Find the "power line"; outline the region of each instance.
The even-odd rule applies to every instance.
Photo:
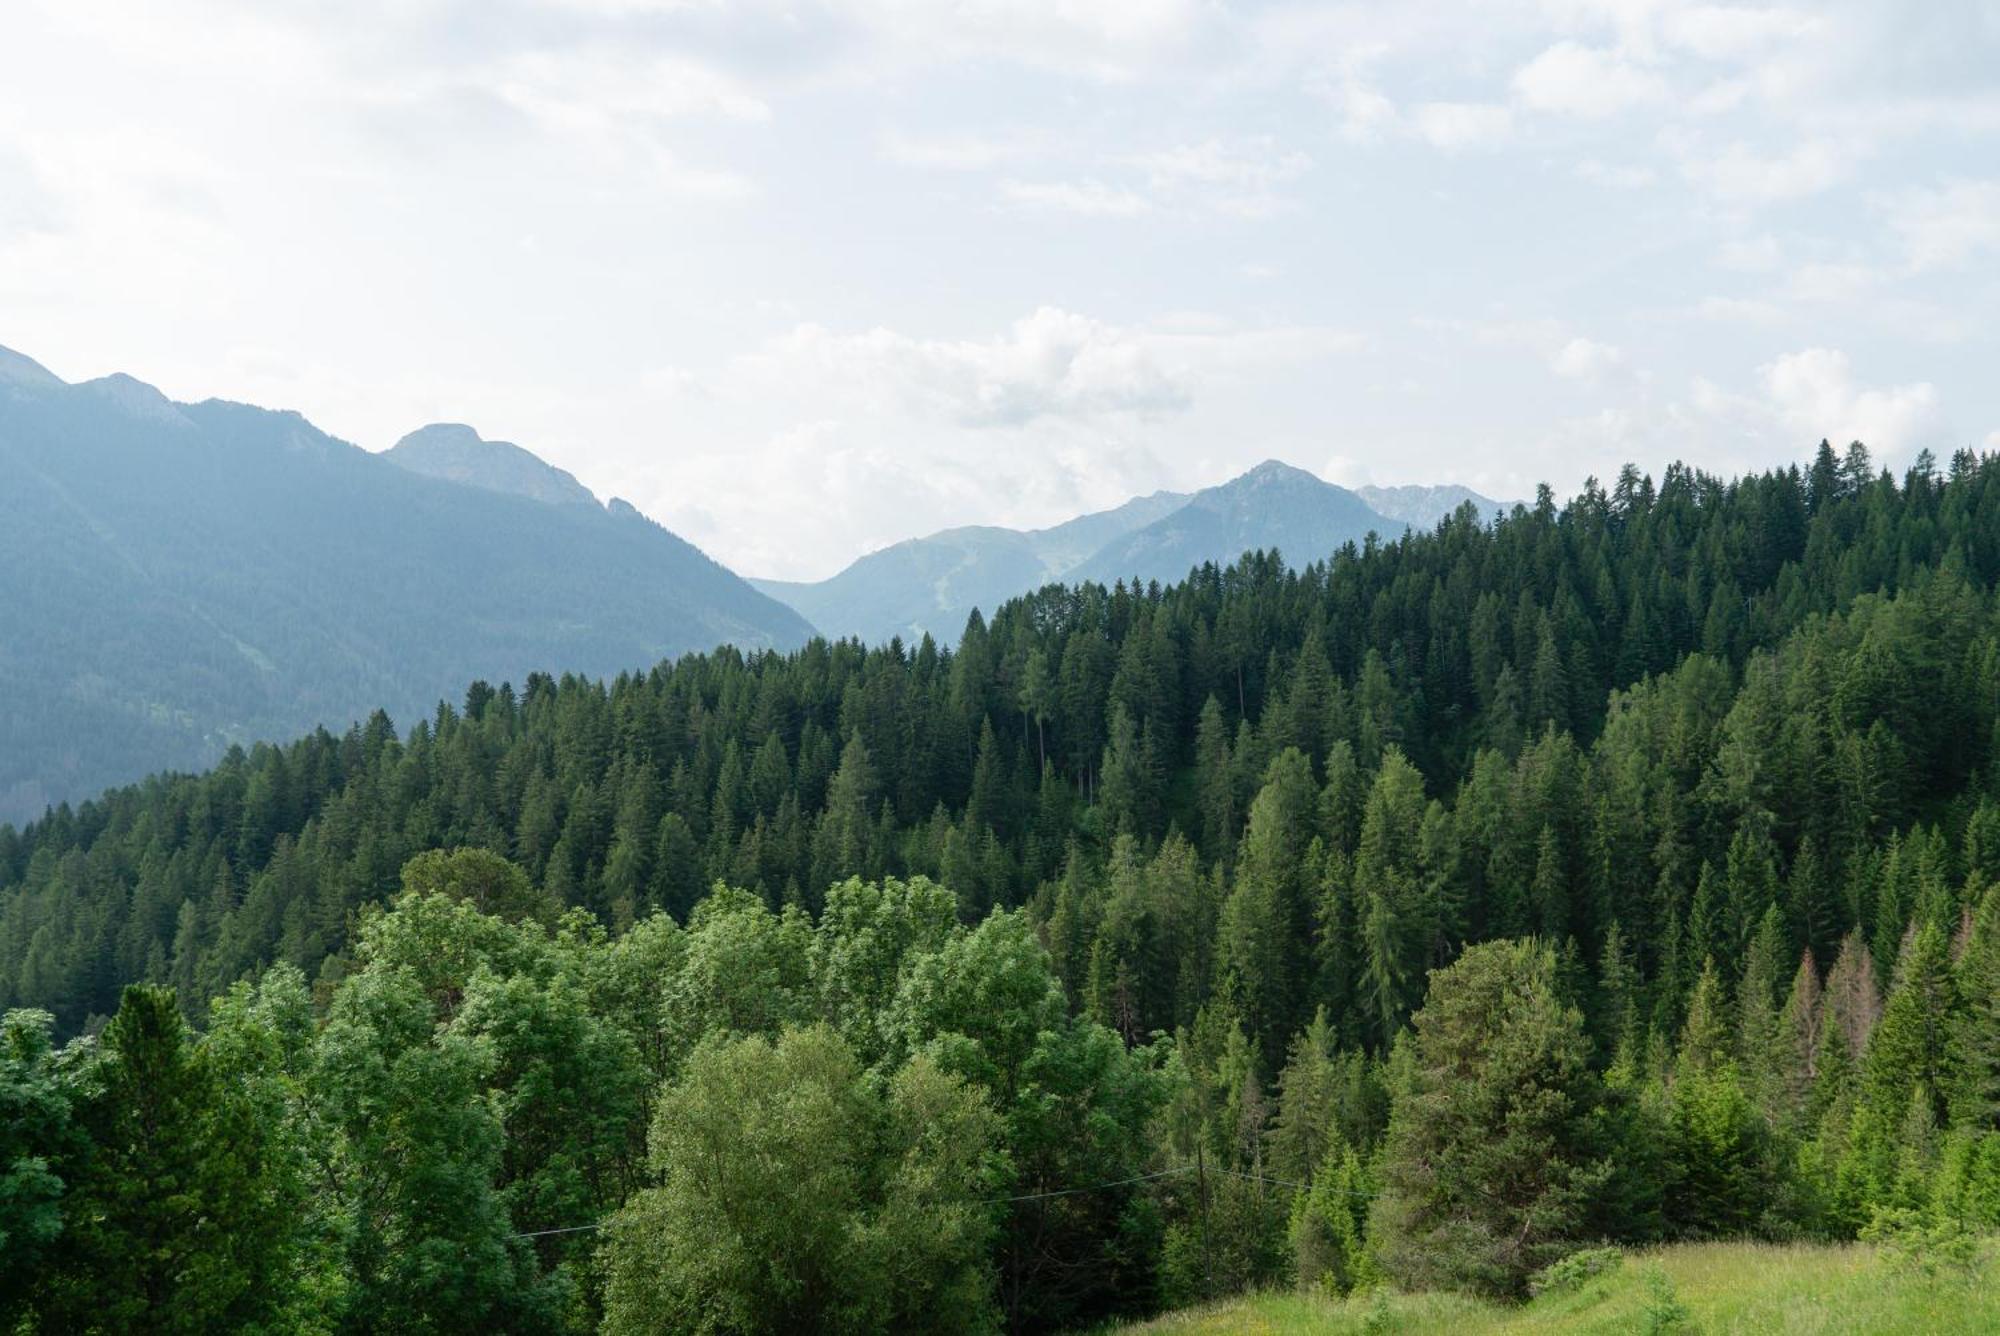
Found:
[[[508,1238],[547,1238],[552,1234],[581,1234],[587,1230],[602,1230],[605,1223],[599,1220],[594,1224],[573,1224],[564,1230],[531,1230],[525,1234],[508,1234]]]
[[[1014,1203],[1075,1195],[1107,1189],[1195,1171],[1195,1166],[1187,1165],[1105,1183],[1005,1197],[983,1199],[984,1204]]]

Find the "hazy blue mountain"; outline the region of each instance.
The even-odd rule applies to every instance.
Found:
[[[989,612],[1008,599],[1056,580],[1109,541],[1173,511],[1188,500],[1182,493],[1158,492],[1107,511],[1088,514],[1047,529],[1022,531],[993,526],[968,526],[902,542],[861,557],[830,579],[814,582],[751,580],[754,585],[796,609],[825,634],[879,643],[897,635],[913,643],[927,632],[943,643],[955,642],[974,607]]]
[[[1250,550],[1275,548],[1295,567],[1326,558],[1347,542],[1359,543],[1370,531],[1391,539],[1409,526],[1380,514],[1353,492],[1279,461],[1268,461],[1230,481],[1197,493],[1183,506],[1148,525],[1118,537],[1066,574],[1068,579],[1111,583],[1119,579],[1178,581],[1203,562],[1227,564]]]
[[[1431,529],[1466,502],[1471,502],[1488,521],[1501,512],[1511,510],[1513,503],[1494,501],[1461,485],[1453,484],[1430,485],[1410,484],[1394,486],[1363,486],[1353,489],[1369,506],[1383,516],[1420,529]]]
[[[215,400],[183,405],[124,375],[69,386],[28,359],[0,349],[0,701],[0,821],[37,814],[46,801],[86,794],[160,768],[206,765],[232,743],[291,736],[320,723],[337,730],[381,707],[404,723],[477,678],[521,683],[531,670],[609,675],[726,642],[747,648],[796,646],[812,634],[804,620],[629,507],[546,503],[422,475],[322,433],[299,415]]]
[[[548,463],[515,443],[483,440],[470,425],[441,423],[428,425],[403,437],[383,456],[412,472],[550,503],[597,506],[597,497],[571,474]]]

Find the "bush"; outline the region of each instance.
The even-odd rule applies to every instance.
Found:
[[[1529,1281],[1530,1294],[1537,1297],[1547,1294],[1573,1291],[1595,1277],[1612,1272],[1622,1265],[1624,1254],[1619,1248],[1607,1246],[1584,1249],[1572,1253],[1534,1274]]]
[[[1862,1240],[1880,1245],[1894,1270],[1931,1279],[1944,1278],[1968,1281],[1976,1279],[1982,1268],[1987,1245],[1985,1239],[1954,1219],[1934,1219],[1909,1208],[1879,1207],[1861,1233]]]

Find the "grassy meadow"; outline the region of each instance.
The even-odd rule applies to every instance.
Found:
[[[1678,1246],[1629,1255],[1620,1266],[1567,1292],[1543,1295],[1523,1305],[1507,1306],[1456,1295],[1377,1292],[1339,1299],[1300,1293],[1269,1294],[1178,1312],[1122,1331],[1130,1336],[1280,1336],[1386,1332],[1454,1336],[1524,1333],[1590,1336],[1653,1332],[1828,1334],[2000,1332],[2000,1268],[1990,1248],[1978,1271],[1926,1274],[1869,1245],[1818,1246],[1717,1243]]]

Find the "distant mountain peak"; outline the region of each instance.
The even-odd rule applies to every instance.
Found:
[[[0,383],[32,388],[52,389],[62,387],[65,383],[33,359],[0,345]]]
[[[1370,506],[1384,515],[1419,528],[1430,529],[1469,501],[1487,521],[1510,508],[1510,504],[1490,499],[1462,485],[1447,483],[1443,484],[1408,484],[1389,486],[1362,486],[1354,489]]]
[[[1266,483],[1274,481],[1310,481],[1324,484],[1324,480],[1309,471],[1274,458],[1263,461],[1234,480],[1240,482]]]
[[[186,426],[192,425],[173,402],[157,388],[122,372],[118,372],[78,384],[76,389],[106,398],[131,417],[150,419]]]
[[[390,461],[412,472],[556,505],[598,505],[595,495],[567,471],[550,464],[532,452],[511,442],[483,439],[473,427],[460,423],[432,423],[408,434],[385,454]]]

